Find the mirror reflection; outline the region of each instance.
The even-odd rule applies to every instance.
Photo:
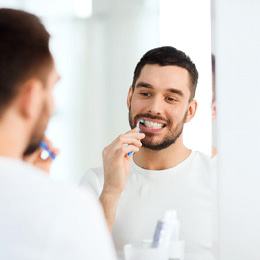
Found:
[[[56,88],[51,88],[56,103],[50,98],[50,111],[54,111],[48,126],[42,127],[46,136],[34,140],[24,151],[23,160],[45,171],[46,178],[78,187],[85,192],[91,192],[88,212],[99,217],[94,225],[103,230],[95,238],[97,244],[102,244],[94,250],[106,252],[113,259],[115,252],[120,259],[135,260],[141,259],[139,248],[168,248],[159,253],[161,257],[168,251],[165,259],[206,260],[214,259],[216,253],[215,224],[216,209],[215,180],[216,151],[214,122],[216,114],[214,75],[214,57],[211,50],[211,40],[210,1],[178,1],[160,0],[124,1],[108,0],[50,2],[25,0],[27,1],[0,1],[2,7],[14,8],[35,14],[41,18],[46,29],[50,33],[51,73],[47,75],[51,86],[57,83]],[[147,249],[147,259],[152,259],[151,252]],[[36,125],[39,132],[42,126]],[[91,209],[92,202],[96,211]],[[76,208],[75,214],[81,211]]]

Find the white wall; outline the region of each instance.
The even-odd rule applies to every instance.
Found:
[[[181,0],[160,0],[160,41],[161,45],[171,45],[185,52],[192,60],[195,64],[199,73],[199,78],[195,98],[198,103],[198,108],[195,116],[192,121],[185,125],[184,132],[184,142],[186,145],[194,150],[202,151],[206,154],[211,155],[211,145],[212,141],[211,130],[212,121],[211,114],[211,101],[212,91],[211,68],[211,28],[210,5],[210,0]]]
[[[260,151],[260,124],[259,111],[260,83],[259,71],[260,67],[260,36],[259,32],[260,16],[260,2],[256,0],[247,1],[239,0],[217,0],[215,4],[215,36],[216,58],[216,73],[218,112],[219,155],[220,159],[219,184],[219,193],[220,205],[219,224],[220,260],[260,260],[260,191],[259,187],[260,179],[259,159]]]

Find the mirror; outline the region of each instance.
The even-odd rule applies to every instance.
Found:
[[[199,71],[199,78],[196,96],[198,107],[195,118],[185,126],[184,141],[192,149],[201,151],[207,155],[211,154],[211,84],[211,40],[210,1],[203,1],[195,3],[189,0],[181,1],[158,0],[146,1],[104,1],[100,0],[88,1],[66,1],[61,5],[59,1],[52,1],[52,8],[44,1],[7,1],[1,0],[0,5],[5,6],[24,9],[35,13],[41,17],[52,35],[51,45],[62,79],[56,91],[57,110],[48,130],[48,136],[53,139],[62,152],[53,166],[52,174],[54,178],[77,182],[85,170],[102,163],[100,152],[115,136],[129,129],[127,114],[126,98],[129,87],[132,81],[134,67],[145,52],[155,47],[166,45],[174,46],[189,55]],[[87,10],[83,14],[78,10]],[[117,98],[113,98],[116,92]]]
[[[98,196],[102,193],[103,176],[97,173],[93,180],[94,173],[89,179],[85,172],[90,168],[102,165],[102,150],[119,135],[129,130],[127,99],[128,92],[131,85],[136,64],[147,51],[159,46],[173,46],[185,52],[196,65],[199,75],[196,97],[198,104],[195,116],[185,126],[183,136],[184,144],[194,151],[202,152],[210,157],[212,145],[212,117],[211,104],[212,100],[211,51],[211,28],[210,1],[133,0],[118,1],[114,0],[72,1],[29,1],[13,1],[12,7],[24,9],[40,15],[52,36],[51,46],[62,79],[56,89],[57,111],[51,122],[47,133],[50,139],[60,148],[61,152],[54,164],[51,175],[58,180],[91,185],[99,183]],[[111,229],[117,250],[121,257],[124,244],[146,239],[152,239],[156,222],[167,209],[176,209],[178,218],[181,224],[180,237],[185,240],[185,260],[212,259],[212,215],[214,211],[209,177],[202,175],[210,170],[210,160],[199,153],[187,153],[188,150],[180,150],[174,166],[185,176],[180,178],[171,165],[171,171],[165,168],[155,169],[142,167],[141,158],[136,158],[135,173],[129,180],[128,186],[118,201],[119,205],[116,211],[116,222]],[[133,91],[130,96],[128,105],[135,109],[132,102],[137,92]],[[146,118],[145,127],[166,127],[159,124],[155,126]],[[146,73],[154,75],[159,71],[152,66]],[[189,175],[189,167],[195,167],[195,174]],[[189,78],[186,69],[184,77]],[[158,78],[166,79],[159,74]],[[165,160],[165,153],[161,161]],[[197,157],[200,158],[197,166]],[[202,161],[207,163],[202,165]]]
[[[59,1],[52,1],[52,5],[48,5],[45,1],[2,1],[2,6],[25,9],[41,16],[52,36],[51,46],[62,78],[56,91],[57,111],[48,129],[48,135],[60,149],[61,153],[53,166],[52,173],[53,178],[67,181],[78,182],[86,169],[102,164],[101,151],[114,137],[128,129],[126,98],[128,89],[131,83],[134,69],[137,62],[145,52],[157,46],[170,45],[186,52],[195,63],[199,72],[199,79],[196,96],[198,107],[195,118],[185,126],[184,139],[185,143],[194,150],[198,150],[210,155],[211,151],[211,68],[210,1],[193,2],[188,0],[182,1],[157,0],[149,1],[103,1],[99,0],[89,1],[66,1],[61,5]],[[83,14],[78,10],[87,10]],[[113,98],[116,93],[117,99]]]

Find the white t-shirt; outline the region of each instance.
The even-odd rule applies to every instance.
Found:
[[[157,220],[162,217],[165,211],[169,209],[176,209],[181,226],[181,239],[185,240],[185,260],[209,260],[214,259],[214,253],[213,246],[216,211],[215,182],[215,168],[211,159],[199,152],[192,152],[190,156],[178,165],[172,168],[163,170],[148,170],[141,168],[132,162],[130,175],[125,190],[120,199],[115,222],[113,229],[113,237],[118,254],[121,255],[124,244],[141,241],[147,239],[152,239]],[[93,189],[98,197],[101,193],[104,181],[102,168],[96,168],[88,171],[82,180],[82,185],[88,185]]]
[[[70,187],[64,184],[58,184],[53,182],[43,172],[24,162],[8,158],[0,157],[0,259],[17,260],[87,260],[115,260],[115,255],[111,239],[104,220],[100,207],[92,194],[74,187]]]

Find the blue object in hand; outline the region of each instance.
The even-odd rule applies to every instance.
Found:
[[[137,132],[140,133],[141,132],[140,129],[140,123],[142,122],[143,124],[144,120],[142,118],[141,120],[137,122]],[[133,150],[132,152],[128,152],[128,154],[126,155],[131,156],[134,154]]]
[[[39,145],[40,147],[41,148],[47,152],[49,156],[52,160],[55,160],[56,156],[49,148],[47,144],[43,141],[41,141]]]

